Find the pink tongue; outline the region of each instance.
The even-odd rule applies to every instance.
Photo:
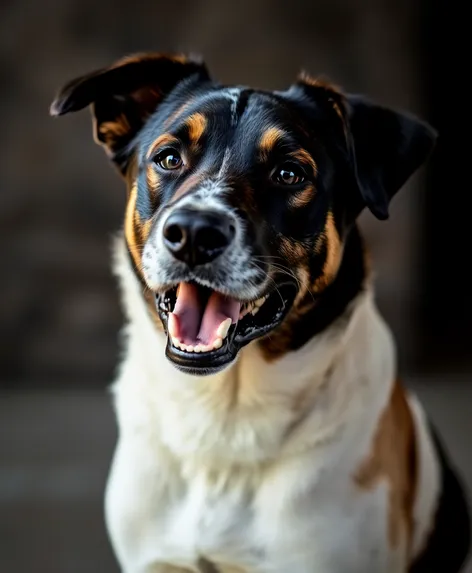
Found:
[[[177,324],[179,325],[178,339],[187,344],[191,344],[186,340],[194,340],[197,338],[201,317],[201,311],[198,293],[198,289],[195,285],[187,283],[180,283],[178,290],[178,294],[174,310],[172,314],[178,318]]]
[[[207,303],[199,331],[198,338],[207,344],[212,343],[217,336],[216,332],[221,323],[230,317],[233,324],[238,321],[240,310],[240,303],[234,299],[222,295],[214,291],[211,295]]]
[[[241,306],[239,302],[214,291],[210,296],[204,309],[199,298],[198,287],[188,283],[180,283],[172,320],[178,330],[174,334],[180,341],[187,345],[210,344],[218,337],[217,330],[221,323],[230,318],[232,323],[236,323],[239,317]]]

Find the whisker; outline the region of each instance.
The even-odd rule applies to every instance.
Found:
[[[265,274],[268,279],[274,284],[274,287],[278,294],[282,302],[284,304],[284,300],[277,285],[277,284],[273,278],[263,269],[259,266],[258,265],[256,261],[255,260],[252,264],[260,271],[264,274]]]

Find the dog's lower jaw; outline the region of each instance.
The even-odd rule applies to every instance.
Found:
[[[204,368],[196,368],[191,366],[187,366],[176,363],[175,360],[169,357],[166,351],[166,357],[177,370],[185,374],[197,377],[197,376],[201,376],[205,377],[209,376],[213,376],[233,367],[233,366],[237,360],[237,356],[230,361],[220,365],[214,366],[208,366]]]

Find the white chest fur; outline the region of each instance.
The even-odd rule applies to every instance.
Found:
[[[374,491],[362,492],[356,486],[352,477],[361,459],[367,454],[380,414],[388,399],[394,377],[394,352],[390,334],[376,311],[370,294],[361,295],[348,321],[330,328],[296,352],[268,365],[254,344],[243,349],[236,364],[216,376],[196,378],[180,373],[164,358],[164,336],[156,332],[147,315],[136,283],[126,265],[120,270],[129,317],[127,354],[114,389],[120,435],[107,491],[107,525],[124,573],[166,573],[166,564],[196,572],[200,556],[214,562],[222,573],[244,572],[265,573],[373,573],[402,571],[402,549],[393,555],[387,548],[386,520],[387,488],[382,482]]]

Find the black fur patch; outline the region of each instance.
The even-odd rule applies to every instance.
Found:
[[[411,567],[409,573],[460,573],[469,553],[471,537],[471,529],[469,507],[464,488],[448,458],[444,447],[435,429],[431,425],[430,430],[435,446],[441,468],[441,492],[433,529],[429,537],[427,545],[424,550]]]

